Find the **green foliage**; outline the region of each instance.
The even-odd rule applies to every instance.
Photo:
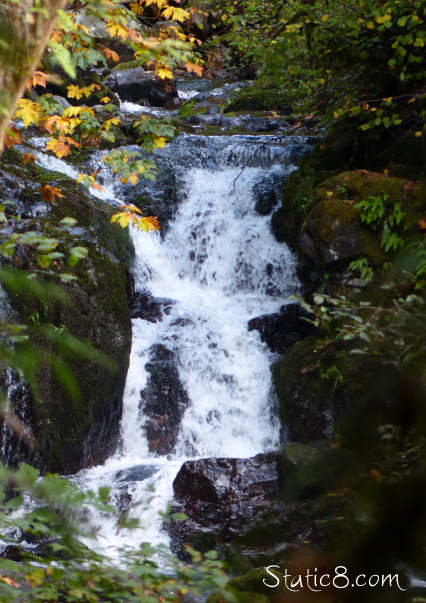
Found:
[[[362,280],[367,283],[372,280],[374,275],[373,268],[371,267],[367,258],[360,258],[360,259],[352,261],[349,266],[350,271],[359,271]]]
[[[347,116],[357,120],[362,132],[374,128],[397,129],[402,126],[409,127],[415,136],[420,137],[423,131],[425,94],[422,86],[426,73],[422,58],[426,38],[422,0],[399,0],[376,3],[353,0],[344,3],[319,0],[308,3],[302,1],[258,3],[254,0],[244,0],[237,3],[227,0],[222,8],[223,38],[231,48],[232,60],[243,70],[250,71],[255,67],[258,77],[253,90],[270,89],[270,104],[292,104],[294,112],[322,116],[328,124]]]
[[[79,540],[79,536],[94,537],[84,509],[90,507],[96,508],[106,516],[113,514],[115,510],[108,504],[109,488],[100,488],[96,495],[92,492],[82,493],[75,485],[55,474],[40,478],[37,470],[22,463],[18,470],[10,471],[0,464],[0,518],[2,526],[2,537],[9,544],[19,546],[21,538],[16,536],[16,528],[20,529],[26,538],[40,543],[36,552],[21,552],[22,560],[18,562],[0,558],[0,597],[3,602],[52,601],[116,601],[177,602],[186,594],[200,595],[207,592],[220,592],[226,601],[234,601],[232,595],[226,589],[228,579],[216,552],[208,552],[204,556],[188,548],[193,560],[190,565],[181,563],[166,551],[161,549],[156,550],[146,543],[142,543],[136,551],[125,553],[120,567],[115,566],[107,559],[82,544]],[[29,496],[35,504],[30,508],[22,504]],[[119,529],[133,529],[128,525]],[[154,555],[161,560],[154,561]]]
[[[369,196],[367,200],[364,200],[356,204],[355,207],[361,209],[360,220],[375,231],[379,226],[383,226],[381,238],[381,245],[386,252],[395,251],[404,247],[404,240],[398,233],[390,229],[400,227],[406,214],[403,210],[401,203],[396,202],[389,208],[389,194],[382,194],[374,196]],[[356,268],[362,268],[359,266],[353,266]]]
[[[426,344],[424,339],[422,326],[426,317],[426,301],[422,296],[410,294],[404,298],[394,298],[389,306],[375,306],[367,302],[356,303],[344,296],[334,297],[316,294],[314,298],[314,304],[303,304],[313,317],[311,321],[315,326],[324,328],[328,337],[342,340],[350,344],[349,353],[367,355],[378,357],[382,364],[388,364],[402,369],[412,366],[419,366],[422,376],[426,379],[425,363],[426,357]]]

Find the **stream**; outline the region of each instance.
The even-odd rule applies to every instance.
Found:
[[[82,489],[95,491],[101,486],[110,486],[110,501],[121,512],[140,521],[138,529],[117,531],[115,520],[91,509],[91,523],[96,529],[96,549],[114,559],[119,559],[121,546],[136,548],[142,543],[169,544],[161,513],[165,512],[173,494],[172,483],[184,460],[211,457],[247,458],[277,448],[281,437],[270,373],[273,356],[256,331],[248,331],[247,324],[252,317],[278,311],[298,290],[294,259],[287,246],[276,241],[270,231],[270,213],[279,200],[282,183],[306,148],[306,139],[298,136],[279,140],[272,134],[202,135],[194,128],[191,133],[183,133],[166,147],[154,152],[159,172],[156,182],[138,185],[137,190],[114,180],[102,162],[102,153],[94,154],[90,168],[100,169],[98,177],[106,190],[98,195],[107,203],[131,202],[140,189],[159,206],[162,229],[158,234],[130,231],[135,251],[133,270],[136,294],[159,304],[156,319],[134,318],[131,356],[124,397],[120,439],[117,451],[105,464],[84,470],[73,478]],[[38,163],[76,178],[77,170],[65,162],[51,157],[41,151],[36,154]],[[265,198],[269,199],[271,211],[259,213],[254,207]],[[127,102],[122,104],[123,114],[137,113],[142,108]],[[185,98],[195,98],[202,93],[186,88]],[[144,112],[158,115],[159,110],[143,108]],[[209,92],[212,96],[224,93],[221,89]],[[161,207],[166,218],[162,222]]]

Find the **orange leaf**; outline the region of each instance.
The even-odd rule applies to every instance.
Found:
[[[102,52],[107,59],[111,59],[113,62],[118,63],[120,59],[120,58],[119,54],[115,51],[109,48],[105,47]]]
[[[53,187],[49,185],[44,185],[39,188],[43,200],[47,203],[54,203],[56,198],[62,198],[63,196],[61,192],[61,189],[57,187]]]
[[[420,219],[419,219],[418,223],[421,230],[426,230],[426,220],[422,218]]]
[[[36,157],[31,153],[29,153],[25,152],[23,155],[23,159],[25,164],[28,163],[33,163],[36,161]]]

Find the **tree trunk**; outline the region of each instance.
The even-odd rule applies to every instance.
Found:
[[[24,93],[26,84],[39,63],[43,52],[47,44],[56,19],[57,11],[66,4],[66,0],[2,0],[0,4],[0,155],[3,150],[4,140],[9,124],[17,103]]]

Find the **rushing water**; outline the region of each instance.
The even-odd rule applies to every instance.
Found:
[[[286,246],[276,242],[270,230],[270,217],[255,212],[255,185],[265,181],[278,190],[285,176],[292,170],[295,147],[302,148],[303,139],[288,139],[284,145],[264,136],[217,136],[207,137],[182,135],[157,155],[160,174],[156,194],[163,185],[162,169],[166,170],[166,178],[174,177],[176,192],[174,216],[164,234],[132,231],[135,254],[133,270],[136,290],[148,289],[154,297],[166,297],[175,300],[169,312],[157,323],[135,318],[130,363],[124,397],[120,441],[117,453],[103,465],[81,471],[75,480],[85,489],[95,490],[100,486],[110,486],[112,502],[140,520],[140,529],[117,531],[114,521],[93,511],[92,520],[97,529],[97,547],[116,558],[120,546],[137,546],[140,542],[167,543],[167,535],[161,528],[161,515],[172,496],[172,482],[183,461],[189,458],[210,457],[248,457],[277,447],[280,435],[270,374],[271,354],[256,331],[248,332],[247,321],[258,315],[277,311],[298,288],[293,257]],[[188,395],[189,404],[183,416],[174,452],[166,457],[150,453],[144,426],[142,391],[146,385],[148,376],[145,367],[154,344],[162,344],[177,357],[179,378]],[[36,157],[44,165],[76,177],[75,170],[64,162],[49,158],[41,150]],[[103,169],[107,191],[102,194],[108,203],[124,195]],[[134,479],[127,472],[138,466],[138,477]],[[141,479],[141,468],[146,467],[146,479]],[[127,113],[134,108],[127,103],[123,108]]]

